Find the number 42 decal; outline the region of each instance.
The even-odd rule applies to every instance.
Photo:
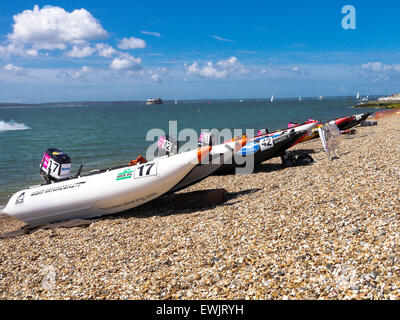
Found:
[[[259,141],[261,151],[265,151],[264,150],[272,148],[274,145],[273,141],[271,137],[267,138],[264,138]]]
[[[136,167],[135,170],[134,174],[134,178],[140,178],[144,177],[153,176],[157,175],[157,162],[147,162]]]

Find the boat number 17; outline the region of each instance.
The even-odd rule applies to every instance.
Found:
[[[55,162],[54,162],[50,159],[48,169],[49,174],[51,172],[55,173],[59,166],[59,164]],[[55,166],[53,167],[55,168],[51,169],[53,165]]]
[[[138,178],[152,176],[157,175],[157,167],[156,162],[147,162],[149,163],[142,164],[136,167],[135,170],[134,174],[134,178]]]

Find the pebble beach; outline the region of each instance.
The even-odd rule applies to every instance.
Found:
[[[282,299],[286,300],[345,299],[400,299],[400,115],[378,119],[378,126],[356,127],[356,134],[344,137],[339,147],[339,158],[329,162],[319,138],[296,145],[292,150],[298,152],[307,151],[317,162],[306,166],[282,168],[280,157],[259,164],[253,174],[212,176],[180,192],[185,193],[199,190],[226,189],[226,202],[210,208],[196,209],[180,209],[176,207],[175,194],[167,195],[135,209],[123,213],[101,218],[87,226],[41,230],[14,238],[0,239],[0,299]],[[18,229],[25,224],[4,215],[0,215],[0,234]]]

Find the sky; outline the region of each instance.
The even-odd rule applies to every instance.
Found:
[[[103,1],[38,1],[18,0],[0,2],[0,102],[30,103],[63,101],[142,100],[152,97],[167,99],[228,99],[279,97],[335,96],[387,94],[400,91],[400,36],[397,17],[400,7],[400,2],[384,0],[380,1],[353,0],[343,1],[251,1],[157,1]],[[342,9],[346,5],[352,6],[352,11]]]

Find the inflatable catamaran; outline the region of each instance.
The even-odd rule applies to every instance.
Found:
[[[368,117],[371,113],[369,113],[371,112],[353,115],[335,119],[328,122],[323,123],[319,124],[309,132],[310,133],[298,142],[302,142],[311,140],[319,137],[319,133],[318,129],[328,124],[336,124],[339,129],[339,130],[344,131],[354,127],[359,124],[363,121],[368,118]]]
[[[210,153],[212,146],[206,146],[188,152],[155,158],[154,160],[142,163],[138,161],[132,165],[92,171],[86,175],[71,176],[71,160],[66,154],[56,149],[49,149],[45,152],[40,165],[40,174],[44,177],[46,184],[19,191],[12,196],[3,212],[15,218],[26,222],[30,225],[37,225],[76,218],[87,218],[111,214],[127,210],[145,203],[166,193],[181,180]]]
[[[236,156],[232,158],[232,164],[224,164],[218,171],[218,173],[230,172],[234,170],[235,167],[244,167],[248,161],[252,161],[255,164],[268,160],[272,158],[281,156],[285,151],[293,146],[302,138],[307,134],[307,130],[295,131],[295,128],[288,131],[283,131],[276,135],[261,135],[248,139],[247,144],[237,152]],[[239,164],[237,160],[241,161]]]
[[[267,129],[262,129],[258,130],[258,132],[256,138],[261,136],[266,137],[275,137],[280,135],[285,132],[292,131],[292,132],[309,131],[319,124],[319,120],[310,119],[309,120],[301,124],[296,123],[292,123],[292,122],[288,124],[288,128],[283,129],[279,130],[269,133]]]
[[[174,192],[183,189],[200,181],[211,175],[227,163],[232,163],[234,154],[238,152],[247,142],[249,140],[245,136],[236,138],[221,144],[215,145],[216,139],[214,136],[209,133],[201,133],[199,140],[199,144],[202,146],[212,145],[212,149],[209,155],[209,159],[200,163],[189,172],[177,185],[172,188],[169,192]]]

